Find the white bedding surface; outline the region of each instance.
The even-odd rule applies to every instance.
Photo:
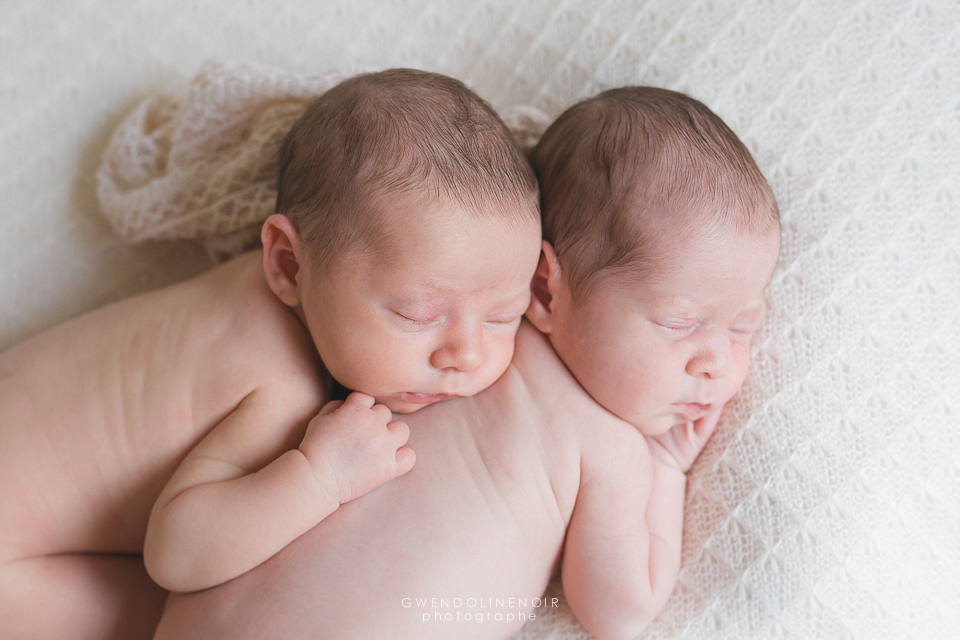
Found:
[[[783,216],[783,253],[768,294],[771,312],[756,344],[752,376],[690,477],[682,573],[677,592],[645,638],[960,638],[960,21],[960,4],[953,0],[707,0],[589,1],[293,0],[284,3],[123,0],[4,0],[0,40],[0,348],[103,302],[186,277],[207,265],[203,250],[189,243],[124,246],[96,209],[94,174],[110,130],[137,101],[154,93],[183,91],[206,59],[261,63],[312,74],[353,65],[421,67],[460,77],[498,108],[529,103],[554,116],[575,99],[621,84],[651,84],[685,91],[712,107],[744,139],[773,185]],[[563,607],[522,630],[517,638],[564,640],[587,637]]]

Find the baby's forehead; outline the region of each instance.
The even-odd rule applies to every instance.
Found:
[[[449,199],[427,198],[399,193],[394,199],[388,196],[378,199],[375,210],[368,212],[372,220],[357,230],[359,239],[344,268],[358,268],[377,273],[380,279],[396,287],[441,293],[464,289],[490,290],[507,287],[517,288],[512,273],[530,270],[523,288],[527,289],[539,256],[541,239],[539,223],[527,212],[503,211],[500,203],[491,203],[489,210],[477,210],[473,206]]]
[[[375,240],[374,236],[380,236],[385,241],[421,237],[442,237],[456,234],[472,236],[480,242],[489,228],[517,234],[527,235],[533,232],[540,234],[538,209],[534,206],[505,197],[501,198],[477,196],[459,197],[436,193],[430,190],[386,190],[372,197],[366,208],[369,221],[369,240]]]
[[[595,283],[602,286],[606,283],[625,291],[630,290],[638,295],[657,296],[658,300],[677,302],[676,307],[693,306],[693,301],[709,299],[719,302],[740,301],[745,306],[762,306],[762,293],[771,277],[779,256],[780,238],[779,229],[772,228],[760,233],[731,226],[709,229],[695,227],[683,229],[675,225],[659,226],[644,243],[641,259],[620,269],[602,270],[594,275]]]

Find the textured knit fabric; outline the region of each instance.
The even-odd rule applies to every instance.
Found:
[[[783,217],[783,253],[767,294],[770,312],[755,343],[751,376],[689,477],[682,567],[676,591],[645,639],[960,639],[960,116],[960,4],[954,0],[351,0],[264,2],[252,0],[76,0],[6,0],[0,32],[0,347],[89,308],[194,274],[209,265],[204,251],[188,240],[126,244],[98,209],[95,176],[111,134],[145,98],[175,96],[144,120],[143,139],[163,138],[206,59],[260,65],[317,82],[305,92],[321,90],[331,70],[410,66],[460,77],[498,109],[525,103],[554,117],[575,100],[623,84],[650,84],[687,92],[713,108],[744,140],[773,186]],[[558,584],[550,585],[562,606],[542,609],[517,639],[570,640],[587,637],[566,607]],[[215,212],[224,195],[269,181],[254,157],[246,175],[238,173],[200,196],[201,208]],[[120,191],[164,172],[131,161],[111,168]],[[148,227],[155,221],[131,208],[122,212]],[[148,149],[143,158],[158,158],[171,149]],[[267,136],[251,144],[267,150],[275,139]]]

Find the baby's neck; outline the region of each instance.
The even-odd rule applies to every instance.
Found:
[[[583,388],[556,352],[547,337],[535,328],[531,323],[524,319],[517,334],[515,351],[512,366],[516,369],[538,407],[544,415],[557,415],[561,417],[577,416],[584,419],[591,416],[602,416],[606,419],[615,418],[612,414],[594,400]]]

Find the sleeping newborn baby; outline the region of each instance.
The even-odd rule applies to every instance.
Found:
[[[544,241],[525,321],[519,330],[513,362],[496,383],[478,395],[441,402],[406,418],[418,461],[411,471],[346,504],[256,569],[215,589],[171,597],[157,633],[157,639],[216,638],[392,639],[507,638],[531,618],[550,577],[559,569],[568,604],[587,630],[599,639],[634,638],[656,616],[673,590],[679,568],[685,474],[715,427],[723,406],[739,390],[747,373],[751,338],[765,312],[764,290],[777,261],[780,243],[778,214],[772,192],[741,141],[705,106],[681,94],[651,88],[626,88],[607,92],[570,108],[549,128],[531,157],[541,184]]]
[[[498,379],[512,359],[515,335],[527,306],[541,241],[535,174],[491,108],[456,80],[423,72],[397,70],[350,79],[322,96],[290,131],[282,152],[278,212],[263,227],[264,250],[244,255],[191,281],[114,304],[51,329],[0,355],[0,638],[148,638],[156,627],[165,594],[148,579],[139,555],[145,546],[151,573],[164,587],[188,590],[214,585],[250,569],[353,498],[405,472],[415,463],[406,425],[392,420],[391,412],[408,413],[448,397],[473,395]],[[356,391],[343,405],[327,405],[329,377]]]

